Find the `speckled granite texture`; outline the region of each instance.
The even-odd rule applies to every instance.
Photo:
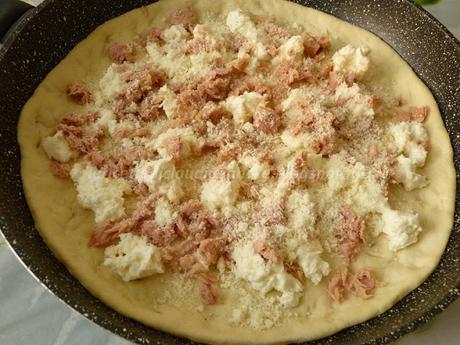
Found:
[[[26,266],[54,293],[73,308],[94,322],[132,341],[143,344],[190,344],[194,343],[154,331],[116,313],[91,296],[52,256],[33,227],[33,222],[24,200],[19,173],[19,153],[16,144],[16,122],[20,109],[43,77],[71,48],[74,44],[82,39],[98,25],[110,18],[151,1],[145,0],[49,0],[41,6],[18,27],[19,33],[6,42],[7,51],[0,51],[0,94],[6,102],[0,102],[0,113],[3,117],[3,125],[0,129],[1,160],[4,168],[0,170],[0,194],[0,228]],[[459,149],[460,126],[459,122],[460,100],[459,94],[460,46],[445,29],[428,15],[406,0],[306,0],[296,2],[315,7],[375,32],[397,50],[412,66],[432,90],[439,103],[457,153]],[[310,344],[382,344],[390,342],[429,320],[459,295],[460,266],[459,261],[460,230],[458,214],[456,214],[455,227],[446,252],[438,268],[428,280],[389,311],[376,318]],[[51,315],[48,322],[59,322],[63,316],[67,318],[53,340],[55,344],[68,344],[68,336],[71,331],[81,336],[79,344],[121,344],[125,342],[101,332],[87,339],[75,331],[80,315],[67,313]],[[29,334],[30,338],[8,337],[7,332],[12,327],[8,323],[14,312],[4,314],[5,310],[15,310],[14,305],[6,303],[0,298],[2,317],[0,323],[0,344],[37,344],[38,334]],[[32,306],[46,291],[35,289],[27,296],[26,306]],[[16,287],[8,285],[8,281],[0,273],[0,295],[7,293],[11,294]],[[0,259],[3,258],[5,246],[0,247]],[[37,323],[43,322],[41,315],[35,318]],[[456,155],[457,171],[460,164]],[[50,344],[48,340],[38,344]],[[53,297],[46,295],[49,302]],[[87,322],[84,327],[91,327]]]

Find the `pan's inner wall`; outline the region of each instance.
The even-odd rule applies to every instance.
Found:
[[[3,167],[0,171],[0,228],[19,256],[35,275],[61,299],[102,326],[130,340],[142,343],[193,344],[189,341],[180,339],[161,333],[122,316],[107,307],[89,294],[52,255],[33,226],[33,221],[24,199],[20,175],[20,155],[16,140],[16,125],[21,108],[47,73],[80,41],[102,23],[134,8],[152,3],[148,0],[50,0],[38,8],[5,43],[6,50],[0,51],[0,113],[2,120],[0,131],[0,153]],[[295,2],[316,8],[363,27],[377,34],[397,50],[431,89],[438,102],[451,138],[455,154],[455,167],[459,171],[459,141],[456,133],[460,133],[460,81],[457,74],[460,69],[460,44],[429,16],[408,1],[400,0],[306,0]],[[353,343],[386,343],[413,329],[440,311],[459,295],[460,271],[459,259],[460,231],[458,215],[456,209],[454,229],[445,253],[438,268],[427,281],[387,312],[378,317],[311,344]]]

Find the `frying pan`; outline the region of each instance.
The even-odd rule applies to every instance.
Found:
[[[155,330],[123,316],[108,307],[90,294],[51,253],[34,227],[34,223],[24,197],[20,175],[20,154],[16,136],[17,122],[21,109],[41,81],[76,44],[83,39],[99,25],[112,18],[140,6],[150,4],[153,0],[48,0],[33,10],[17,0],[0,0],[0,37],[21,14],[25,12],[5,37],[0,53],[0,161],[2,165],[0,172],[0,229],[16,254],[30,272],[63,302],[97,324],[131,341],[143,344],[197,344]],[[458,176],[460,169],[460,44],[445,27],[421,8],[408,0],[294,0],[298,3],[315,8],[372,31],[393,47],[413,68],[418,75],[430,88],[438,103],[454,149],[457,185],[459,191]],[[460,278],[460,252],[459,195],[457,193],[454,226],[446,249],[437,268],[424,283],[386,312],[368,321],[346,329],[329,337],[314,341],[308,344],[386,344],[426,323],[459,296]]]

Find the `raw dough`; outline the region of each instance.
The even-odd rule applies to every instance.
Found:
[[[382,313],[423,282],[436,266],[443,252],[451,230],[453,219],[455,188],[455,175],[450,142],[436,103],[430,91],[393,49],[371,33],[321,12],[285,1],[276,0],[228,1],[198,0],[191,1],[169,0],[127,13],[100,26],[74,49],[45,79],[23,109],[18,125],[18,137],[22,154],[22,174],[25,193],[37,227],[47,244],[75,277],[98,298],[119,312],[154,328],[203,342],[237,344],[267,344],[308,340],[326,336]],[[94,215],[77,204],[75,189],[70,180],[59,180],[50,173],[48,159],[39,144],[41,139],[50,134],[61,116],[79,108],[62,96],[65,85],[76,80],[98,80],[110,62],[105,51],[109,44],[116,41],[129,41],[138,33],[151,26],[164,26],[164,20],[174,9],[191,4],[201,16],[222,16],[238,7],[253,13],[274,15],[281,24],[297,23],[316,35],[326,31],[332,40],[334,50],[349,43],[357,47],[366,46],[370,48],[372,65],[366,79],[415,105],[427,105],[432,109],[425,124],[431,138],[431,150],[423,173],[431,182],[428,187],[409,193],[397,190],[392,192],[390,202],[400,209],[412,209],[420,214],[423,230],[417,243],[397,253],[389,252],[383,244],[365,251],[354,265],[372,268],[386,285],[377,289],[373,298],[365,301],[353,297],[340,304],[335,304],[327,295],[326,280],[317,286],[310,286],[297,311],[299,316],[279,327],[258,331],[248,328],[235,329],[224,320],[232,308],[232,295],[227,293],[222,304],[206,307],[206,312],[193,310],[200,302],[188,300],[184,308],[155,304],[154,299],[163,291],[174,287],[175,277],[162,278],[155,276],[148,279],[125,283],[102,266],[103,251],[86,246],[88,239],[94,228]],[[184,289],[193,287],[184,283]],[[204,318],[212,313],[213,317]]]

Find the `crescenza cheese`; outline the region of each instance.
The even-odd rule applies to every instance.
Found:
[[[239,49],[238,54],[238,58],[247,59],[248,63],[245,69],[245,72],[251,75],[255,74],[257,69],[263,61],[267,61],[269,59],[269,55],[263,43],[257,42],[254,46],[248,48],[248,47],[244,46]]]
[[[117,127],[117,121],[115,115],[113,111],[109,109],[101,109],[99,112],[100,115],[98,119],[95,124],[95,127],[103,130],[110,135],[113,136]]]
[[[220,27],[215,26],[217,25],[207,24],[198,24],[194,27],[193,32],[193,38],[198,40],[202,40],[204,41],[211,46],[211,47],[216,48],[217,44],[215,37],[221,33]]]
[[[162,263],[159,249],[155,246],[149,243],[146,237],[141,237],[130,233],[120,234],[120,241],[115,245],[107,247],[104,252],[104,265],[120,276],[125,281],[129,281],[147,277],[156,274],[164,272],[164,268]]]
[[[390,134],[392,138],[392,142],[393,148],[396,153],[407,153],[408,143],[412,142],[420,144],[428,142],[429,138],[426,130],[422,124],[417,122],[399,122],[397,123],[391,123],[388,129]]]
[[[184,48],[190,37],[189,33],[181,26],[176,25],[164,31],[162,36],[165,40],[165,44],[161,45],[156,42],[149,42],[146,47],[147,52],[151,60],[163,70],[173,82],[183,82],[195,78],[205,77],[212,69],[216,62],[222,61],[224,62],[232,58],[226,54],[222,55],[219,51],[203,52],[199,52],[191,54],[184,54]],[[220,37],[221,42],[224,37]]]
[[[335,95],[335,101],[345,100],[342,110],[346,110],[346,115],[350,123],[350,128],[358,125],[362,128],[370,127],[369,126],[374,117],[375,112],[371,105],[372,103],[372,97],[364,93],[356,83],[349,87],[346,83],[341,83],[337,88]]]
[[[123,87],[123,83],[121,74],[116,71],[116,65],[112,64],[107,70],[105,74],[99,82],[101,102],[109,102],[119,93],[120,93]]]
[[[382,229],[381,231],[387,235],[390,249],[396,251],[416,242],[418,234],[421,230],[418,220],[418,215],[399,211],[391,209],[387,199],[384,195],[374,175],[362,164],[358,162],[354,164],[346,163],[339,155],[335,155],[329,160],[328,179],[329,192],[332,193],[330,198],[341,196],[345,206],[349,207],[359,214],[376,213],[381,214]]]
[[[417,214],[392,210],[388,209],[383,212],[382,217],[382,232],[386,234],[388,239],[390,250],[396,251],[406,247],[416,242],[418,235],[422,230],[419,224],[419,219]]]
[[[163,31],[162,36],[163,40],[168,43],[173,44],[177,43],[178,42],[185,41],[190,35],[186,29],[181,25],[173,25]]]
[[[176,95],[173,91],[169,89],[167,85],[164,85],[159,89],[158,94],[162,99],[161,107],[162,107],[168,119],[172,119],[175,118],[176,99]]]
[[[287,205],[287,209],[289,226],[294,229],[301,230],[307,230],[313,228],[316,218],[315,206],[307,190],[294,190],[288,197]]]
[[[248,16],[244,14],[239,10],[235,10],[228,13],[226,21],[227,26],[231,32],[240,34],[244,37],[250,42],[254,43],[257,42],[258,35],[257,28]]]
[[[270,172],[270,168],[268,164],[260,162],[257,158],[246,153],[240,160],[241,165],[245,169],[247,178],[253,181],[258,181],[262,182],[266,180],[269,176]]]
[[[160,45],[155,42],[147,44],[146,48],[152,60],[157,61],[158,65],[164,70],[165,70],[169,77],[172,77],[179,82],[186,79],[189,75],[189,71],[191,70],[191,64],[190,57],[183,54],[178,50],[172,47],[167,50],[163,49]],[[205,71],[210,69],[205,67],[207,66],[202,66],[205,68]]]
[[[213,178],[203,184],[201,194],[201,200],[203,204],[212,209],[226,211],[234,207],[238,197],[241,180],[241,174],[237,162],[233,161],[226,166],[226,177]]]
[[[224,104],[225,108],[233,115],[234,122],[237,124],[241,124],[248,121],[252,120],[253,116],[255,112],[258,107],[264,107],[266,103],[266,97],[256,92],[246,92],[239,96],[232,96],[228,97]]]
[[[424,166],[427,157],[427,153],[425,146],[428,142],[428,135],[422,124],[414,122],[401,122],[389,125],[389,133],[392,139],[394,153],[398,155],[394,164],[392,173],[395,180],[403,185],[405,189],[409,191],[426,186],[428,182],[425,176],[419,174],[415,171]]]
[[[295,251],[297,260],[306,278],[310,279],[313,284],[317,285],[321,281],[323,277],[328,275],[331,270],[329,264],[320,257],[323,251],[320,244],[316,242],[316,245],[310,243],[301,245]]]
[[[109,178],[105,177],[103,172],[88,164],[80,163],[76,163],[71,170],[70,175],[75,185],[78,195],[78,200],[83,207],[91,209],[95,214],[95,220],[97,223],[105,221],[114,220],[118,219],[125,215],[123,195],[131,190],[129,184],[126,180],[119,178]]]
[[[393,176],[396,181],[402,184],[407,191],[409,191],[426,186],[428,182],[427,181],[426,177],[415,172],[415,170],[418,168],[410,158],[403,155],[399,155],[396,159],[396,161],[393,167]]]
[[[163,227],[171,225],[175,222],[177,215],[177,211],[175,211],[174,207],[168,200],[164,198],[160,198],[160,200],[156,203],[155,208],[155,221],[159,226]]]
[[[290,91],[287,98],[282,101],[281,105],[283,113],[289,122],[298,118],[300,112],[299,101],[302,97],[305,97],[306,91],[300,88],[297,88]]]
[[[46,137],[41,141],[41,145],[48,157],[57,161],[64,163],[69,161],[77,156],[70,148],[62,132],[63,131],[58,131],[52,136]]]
[[[180,142],[180,150],[179,154],[180,158],[187,158],[193,155],[193,153],[198,144],[198,142],[192,128],[188,127],[186,128],[173,128],[169,129],[165,132],[159,135],[155,141],[153,146],[163,158],[172,158],[166,147],[168,140],[176,138],[179,138]],[[149,145],[146,146],[149,147]]]
[[[276,198],[284,198],[290,190],[291,187],[294,182],[299,177],[299,172],[296,168],[296,164],[297,156],[295,156],[288,160],[283,170],[280,175],[279,179],[274,192]]]
[[[265,46],[261,40],[262,35],[257,29],[255,25],[248,16],[237,10],[229,12],[227,16],[226,22],[229,30],[233,33],[243,36],[248,41],[238,51],[237,57],[241,59],[247,59],[248,63],[244,70],[249,74],[255,74],[257,68],[262,61],[266,61],[269,57]]]
[[[278,298],[281,304],[287,307],[295,307],[299,302],[303,288],[302,284],[296,279],[285,271],[282,264],[275,265],[264,261],[262,257],[254,251],[252,242],[243,243],[235,247],[232,256],[235,261],[234,272],[235,276],[248,282],[252,288],[259,291],[265,295],[272,291],[276,291],[280,294]]]
[[[180,178],[177,174],[174,164],[170,158],[163,158],[153,161],[146,161],[148,160],[141,161],[137,164],[134,170],[135,178],[137,182],[146,184],[152,193],[164,193],[171,202],[178,203],[183,195]]]
[[[334,54],[332,58],[334,65],[334,69],[343,72],[350,72],[355,74],[359,78],[363,76],[368,69],[369,65],[368,49],[360,47],[356,48],[350,45],[346,45]]]
[[[311,151],[311,144],[314,137],[308,132],[294,136],[288,128],[281,133],[281,139],[283,143],[291,153],[302,149],[306,150]]]
[[[272,64],[277,64],[283,61],[288,61],[301,60],[303,56],[304,50],[303,40],[301,36],[292,36],[280,46],[277,56],[272,60]]]

